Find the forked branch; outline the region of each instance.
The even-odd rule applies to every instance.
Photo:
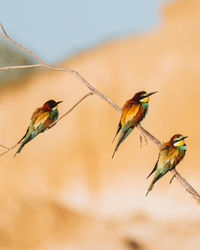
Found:
[[[1,67],[0,70],[20,69],[29,68],[37,68],[41,67],[53,70],[60,71],[64,71],[70,73],[71,73],[83,83],[86,87],[90,89],[91,92],[89,93],[81,99],[78,103],[73,106],[71,110],[64,114],[59,120],[66,116],[69,112],[70,112],[83,100],[88,96],[94,94],[95,94],[107,102],[120,113],[121,113],[121,108],[105,95],[95,88],[83,77],[76,71],[67,68],[63,68],[55,66],[49,65],[38,56],[36,54],[22,46],[22,45],[18,43],[8,36],[2,24],[0,22],[0,26],[3,32],[4,33],[0,33],[0,36],[6,39],[31,55],[35,58],[40,62],[40,64],[15,66]],[[173,173],[178,182],[186,189],[199,204],[200,202],[200,196],[194,189],[180,174],[177,170],[172,170]],[[151,140],[160,148],[161,143],[158,139],[145,129],[139,124],[137,128]],[[8,149],[10,150],[17,146],[19,144],[15,144],[12,148]],[[9,151],[5,151],[3,154],[8,152]],[[57,120],[54,125],[59,121]]]

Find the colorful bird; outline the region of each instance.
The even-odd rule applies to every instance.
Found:
[[[154,171],[155,171],[155,175],[150,185],[146,194],[147,195],[152,189],[156,181],[157,181],[162,177],[169,171],[175,168],[178,163],[182,160],[186,152],[186,145],[184,141],[184,139],[188,137],[187,136],[183,136],[179,134],[175,134],[168,142],[162,144],[160,150],[158,159],[155,166],[152,171],[147,178],[149,178]]]
[[[136,93],[133,98],[127,101],[122,108],[122,113],[120,121],[118,125],[118,129],[115,136],[113,140],[113,142],[117,135],[121,130],[121,132],[119,138],[113,153],[112,158],[114,157],[115,153],[119,147],[120,145],[125,139],[132,131],[143,119],[147,113],[149,104],[148,105],[149,100],[149,96],[150,96],[156,93],[157,92],[147,93],[145,91],[141,91],[141,92]]]
[[[18,143],[18,144],[21,143],[21,144],[14,156],[18,153],[20,153],[20,152],[25,145],[34,138],[40,133],[43,132],[48,129],[51,124],[58,119],[59,112],[57,108],[57,105],[63,101],[61,101],[57,102],[53,100],[48,100],[43,106],[36,109],[31,118],[31,122],[25,134],[22,138]]]

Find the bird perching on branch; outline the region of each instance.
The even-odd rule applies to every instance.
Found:
[[[37,108],[35,112],[33,114],[31,118],[31,122],[25,134],[22,138],[18,143],[18,144],[22,143],[21,144],[14,156],[18,153],[20,153],[23,147],[30,141],[34,138],[40,133],[43,132],[49,128],[51,124],[57,120],[59,115],[59,112],[57,108],[57,105],[63,101],[61,101],[57,102],[53,100],[50,100],[46,102],[45,103],[42,107]]]
[[[113,140],[113,142],[117,135],[121,130],[121,132],[119,138],[113,153],[112,158],[114,157],[115,153],[119,147],[120,145],[132,131],[143,119],[147,113],[149,104],[149,97],[157,92],[146,93],[145,91],[141,91],[141,92],[136,93],[133,98],[127,101],[122,108],[122,113],[120,121],[118,125],[118,129],[115,136]]]
[[[184,139],[188,138],[186,137],[188,136],[183,136],[179,134],[175,134],[168,142],[162,144],[160,150],[158,159],[154,168],[147,178],[150,177],[155,171],[155,175],[150,185],[146,194],[147,195],[152,189],[155,183],[169,171],[175,168],[178,163],[182,160],[185,155],[186,151],[186,145]]]

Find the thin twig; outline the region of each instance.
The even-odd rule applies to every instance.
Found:
[[[95,94],[106,101],[107,102],[120,113],[121,113],[121,108],[105,95],[95,88],[83,77],[76,71],[67,68],[63,68],[50,65],[43,61],[41,58],[31,51],[27,49],[20,44],[18,43],[8,36],[2,24],[0,22],[0,26],[4,34],[0,33],[0,36],[6,39],[31,55],[38,60],[41,64],[32,65],[16,66],[2,67],[0,70],[4,70],[15,69],[20,68],[18,69],[27,68],[31,68],[42,67],[47,68],[52,70],[63,71],[70,73],[71,73],[82,82],[85,86],[91,90],[91,92]],[[175,170],[175,169],[171,171],[175,176],[177,180],[186,190],[186,191],[190,193],[195,200],[199,203],[200,203],[200,196],[188,182],[179,174],[177,170]],[[161,144],[161,143],[158,139],[145,129],[139,124],[137,128],[151,140],[160,148]],[[10,150],[17,146],[19,144],[15,144]],[[3,154],[6,153],[5,151]]]
[[[16,143],[15,145],[9,148],[7,148],[7,150],[0,154],[0,156],[1,156],[7,153],[18,146],[16,145],[19,145],[19,143]]]
[[[181,177],[181,174],[175,169],[171,170],[171,171],[175,176],[175,177],[180,184],[185,188],[187,192],[189,192],[195,200],[199,203],[200,203],[200,196],[196,191],[182,175]]]
[[[161,143],[158,139],[145,129],[140,125],[142,124],[138,124],[137,127],[138,129],[150,139],[160,148],[161,144]]]
[[[3,71],[9,70],[12,69],[20,69],[33,68],[44,67],[44,65],[42,64],[35,64],[33,65],[25,65],[13,66],[1,67],[0,70]]]
[[[4,148],[5,149],[9,149],[9,148],[3,145],[0,145],[0,147]]]
[[[139,137],[140,141],[140,148],[142,148],[143,139],[141,133]]]
[[[9,37],[4,28],[2,24],[0,22],[0,26],[3,32],[3,34],[0,33],[0,37],[1,36],[8,40],[12,43],[19,47],[20,48],[28,53],[34,57],[44,65],[46,64],[41,58],[31,51],[25,48],[20,44],[15,41],[11,38]]]
[[[176,175],[173,175],[169,183],[170,184],[172,184],[172,182]]]
[[[95,94],[92,92],[90,92],[85,95],[76,103],[65,113],[58,119],[48,127],[51,128],[57,124],[57,122],[61,120],[62,119],[67,115],[79,104],[85,99],[89,96]]]
[[[2,24],[0,22],[0,26],[5,36],[8,37],[8,36]]]
[[[148,145],[148,141],[146,136],[142,131],[140,134],[140,148],[142,148],[143,140],[145,143],[145,145]]]

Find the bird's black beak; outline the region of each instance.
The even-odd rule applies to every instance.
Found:
[[[62,101],[58,101],[57,104],[58,106],[58,104],[64,102]]]
[[[183,140],[189,137],[187,136],[185,136],[181,139]]]
[[[158,92],[156,91],[157,92],[152,92],[147,94],[146,97],[150,96]]]

